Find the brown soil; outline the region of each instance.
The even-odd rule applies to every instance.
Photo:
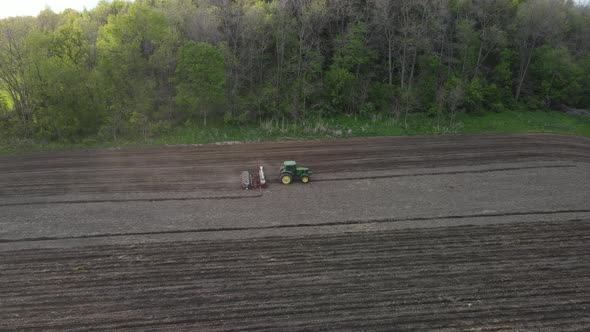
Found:
[[[196,331],[211,330],[448,330],[512,330],[551,331],[588,330],[590,303],[590,220],[572,220],[567,222],[455,227],[292,237],[274,237],[261,239],[104,246],[70,249],[50,249],[0,253],[0,329],[31,330],[67,330],[108,329]]]
[[[239,188],[239,174],[245,169],[254,169],[257,163],[266,166],[268,179],[274,181],[282,161],[292,159],[302,165],[309,166],[317,174],[330,174],[336,172],[349,172],[427,168],[545,160],[590,161],[590,140],[574,137],[555,135],[480,135],[476,136],[416,137],[379,138],[270,143],[227,145],[183,146],[113,150],[102,150],[50,153],[37,153],[0,157],[0,196],[27,195],[50,195],[88,193],[138,193],[181,192]]]
[[[590,161],[590,143],[588,139],[555,135],[483,135],[471,136],[380,138],[232,145],[187,146],[26,154],[0,157],[0,227],[5,250],[0,250],[0,330],[164,330],[168,331],[253,330],[285,331],[290,330],[386,330],[567,331],[590,330],[590,221],[584,201],[584,165]],[[255,199],[262,204],[268,197],[289,203],[293,196],[345,183],[322,182],[424,174],[431,175],[495,172],[482,180],[506,186],[497,175],[508,169],[558,168],[546,183],[521,182],[529,195],[515,202],[514,213],[490,205],[495,218],[513,218],[506,224],[443,227],[370,230],[361,227],[400,221],[413,222],[449,218],[472,219],[492,216],[489,211],[468,215],[461,195],[442,188],[440,194],[458,197],[457,202],[438,201],[449,215],[421,216],[417,208],[404,218],[354,221],[342,213],[316,221],[291,216],[269,211],[272,223],[260,224],[255,214],[230,218],[224,199],[261,196],[240,191],[239,175],[242,170],[254,168],[260,161],[273,181],[281,162],[290,158],[315,171],[312,186],[287,187]],[[193,233],[223,233],[231,230],[248,232],[281,231],[268,237],[227,238],[141,243],[140,236]],[[70,248],[17,250],[9,246],[25,242],[62,241],[74,238],[82,243]],[[317,225],[328,227],[358,226],[350,232],[290,233],[298,228]],[[189,224],[167,224],[177,209],[200,217],[187,219]],[[137,240],[90,246],[83,242],[120,236]],[[215,201],[142,203],[163,200],[198,200],[201,195],[219,198]],[[349,192],[338,188],[323,193],[336,201]],[[581,216],[523,222],[525,218],[571,215],[575,212]],[[200,214],[210,202],[219,219]],[[372,211],[393,201],[385,199],[372,205]],[[559,184],[569,181],[579,186],[568,186],[562,195]],[[113,203],[87,204],[95,193],[98,200]],[[58,202],[62,193],[68,197],[57,208],[50,201]],[[577,177],[554,177],[562,171]],[[151,223],[145,221],[145,214],[154,214]],[[498,189],[496,195],[516,196]],[[126,202],[125,193],[138,193]],[[528,163],[538,161],[559,161],[563,163]],[[73,236],[59,227],[76,230]],[[575,204],[549,204],[573,200]],[[441,188],[435,183],[424,188]]]

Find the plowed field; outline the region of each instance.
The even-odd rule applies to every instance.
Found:
[[[23,154],[0,157],[0,330],[171,330],[175,331],[260,330],[367,330],[584,331],[590,329],[590,140],[557,135],[486,135],[478,136],[379,138],[273,143],[191,146]],[[311,184],[296,183],[286,186],[276,182],[277,169],[281,162],[291,158],[315,171]],[[264,192],[239,190],[239,173],[258,164],[265,165],[272,184]]]

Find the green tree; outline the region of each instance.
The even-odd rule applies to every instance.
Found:
[[[479,112],[514,108],[519,97],[532,109],[559,106],[590,107],[588,88],[590,84],[590,6],[572,0],[337,0],[134,0],[101,0],[95,8],[81,12],[69,9],[57,14],[48,8],[35,17],[0,19],[0,106],[0,120],[4,137],[62,140],[78,140],[95,135],[102,139],[116,139],[121,135],[141,135],[146,138],[189,117],[201,117],[205,124],[211,116],[224,114],[224,120],[273,119],[288,116],[297,121],[304,120],[325,109],[333,114],[362,115],[386,110],[407,120],[409,112],[424,112],[437,115],[440,123],[460,111]]]
[[[61,140],[73,140],[96,134],[104,119],[104,107],[96,81],[96,73],[94,69],[88,66],[89,62],[90,47],[79,24],[80,14],[69,12],[65,22],[54,31],[36,32],[29,35],[29,42],[38,51],[31,55],[36,71],[28,80],[34,88],[32,93],[36,103],[35,122],[37,126],[37,133],[40,137]]]
[[[476,22],[470,19],[462,19],[457,22],[456,29],[456,34],[459,41],[459,49],[461,68],[460,73],[461,77],[471,77],[474,73],[477,61],[478,50],[480,49],[481,42],[475,26]]]
[[[115,140],[117,135],[125,129],[128,124],[135,127],[146,137],[150,127],[162,119],[165,112],[158,103],[158,68],[154,63],[159,50],[170,36],[170,32],[166,18],[163,12],[153,8],[147,2],[136,2],[130,6],[128,10],[108,18],[108,24],[101,28],[97,43],[99,59],[98,68],[102,83],[102,89],[106,92],[109,115],[107,129]]]
[[[176,100],[178,105],[184,109],[188,115],[200,114],[202,116],[204,125],[207,126],[207,115],[211,111],[225,103],[225,88],[226,84],[225,69],[225,65],[223,53],[220,49],[212,45],[205,43],[188,42],[180,48],[178,63],[176,71],[177,93]]]
[[[328,103],[332,112],[337,113],[341,111],[349,111],[352,103],[352,96],[356,80],[353,74],[347,70],[334,65],[333,65],[327,73],[326,76],[326,88]]]
[[[35,29],[35,20],[27,17],[17,17],[0,20],[0,88],[9,95],[9,100],[11,101],[13,114],[18,120],[14,122],[19,127],[14,130],[21,136],[30,136],[33,132],[33,128],[34,102],[31,95],[32,91],[27,79],[32,73],[31,56],[35,51],[28,42],[28,34]]]
[[[518,32],[516,40],[520,54],[520,62],[516,86],[515,99],[518,100],[521,95],[531,62],[538,48],[550,42],[559,37],[563,30],[565,21],[564,2],[553,0],[538,0],[536,1],[527,1],[519,6],[517,18],[518,26]]]
[[[590,55],[586,55],[583,59],[580,60],[580,67],[578,79],[579,85],[586,88],[585,92],[589,86],[590,88]],[[583,92],[579,95],[580,99],[577,106],[581,107],[590,108],[590,93]]]
[[[546,46],[538,50],[538,54],[536,59],[532,66],[532,70],[536,84],[534,85],[538,96],[541,97],[546,107],[556,106],[556,104],[561,104],[578,105],[580,98],[583,94],[582,89],[578,81],[579,73],[579,69],[572,58],[568,50],[564,47],[554,48]]]
[[[348,113],[352,113],[359,110],[362,104],[366,102],[370,85],[370,72],[371,66],[377,58],[377,53],[366,45],[368,29],[366,25],[362,23],[357,23],[350,28],[344,35],[339,36],[336,40],[336,53],[333,59],[333,63],[330,68],[326,76],[327,93],[329,97],[329,102],[332,108],[336,111],[343,111]]]

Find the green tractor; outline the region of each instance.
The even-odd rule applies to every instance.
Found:
[[[300,179],[302,183],[309,183],[312,172],[306,167],[297,167],[296,162],[294,161],[284,161],[283,165],[280,169],[280,173],[279,180],[284,184],[289,184],[295,179]]]

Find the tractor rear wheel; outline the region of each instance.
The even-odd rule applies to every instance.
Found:
[[[289,174],[285,174],[281,175],[281,182],[286,185],[290,184],[292,181],[292,176]]]
[[[302,175],[301,178],[302,183],[309,183],[310,179],[308,175]]]

